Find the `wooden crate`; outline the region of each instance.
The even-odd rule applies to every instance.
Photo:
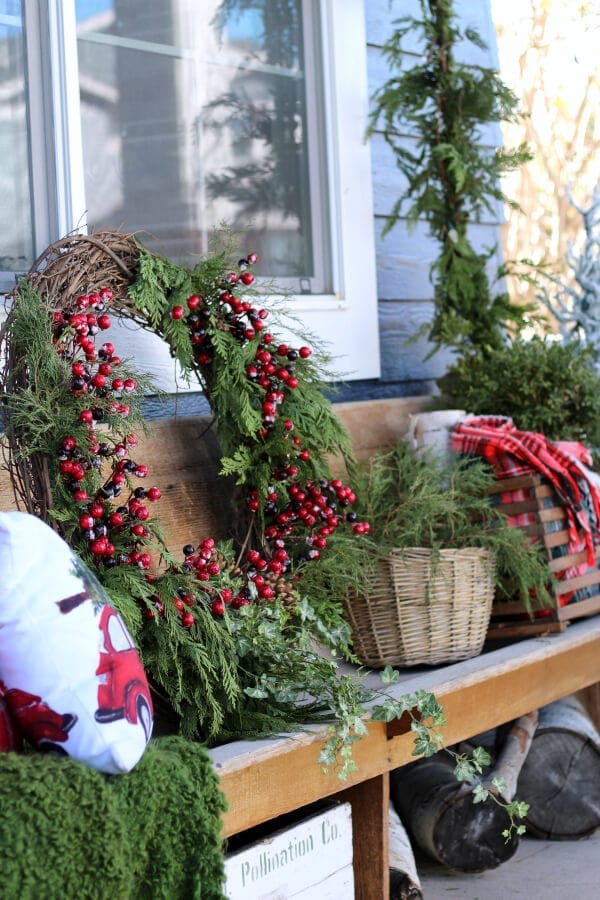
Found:
[[[488,638],[508,638],[564,631],[571,620],[600,613],[600,567],[586,567],[587,554],[585,548],[576,554],[568,552],[569,535],[566,509],[551,484],[539,475],[534,474],[497,480],[491,492],[496,495],[503,513],[517,519],[517,524],[532,541],[542,541],[547,555],[549,571],[556,576],[552,586],[557,606],[541,615],[535,610],[532,618],[520,602],[494,603]],[[566,595],[575,593],[575,598],[564,605]],[[582,573],[569,571],[579,567],[586,568]],[[595,559],[600,559],[598,548]]]
[[[267,834],[228,854],[225,859],[226,888],[225,893],[230,900],[281,900],[289,898],[296,900],[335,900],[354,897],[354,884],[351,805],[347,802],[321,804],[321,810],[294,821]]]

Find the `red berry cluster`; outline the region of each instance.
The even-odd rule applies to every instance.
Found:
[[[290,485],[287,499],[280,500],[275,489],[270,489],[264,509],[266,525],[264,533],[266,541],[272,548],[269,560],[248,555],[248,561],[259,570],[265,569],[277,575],[286,573],[291,565],[291,555],[300,560],[318,560],[327,545],[327,539],[342,522],[349,522],[357,535],[368,533],[370,529],[368,522],[358,522],[356,513],[343,511],[357,499],[354,492],[339,480],[322,478],[319,483],[309,482],[304,486],[294,483]],[[254,495],[250,502],[257,499]]]
[[[122,402],[124,396],[136,392],[137,384],[134,378],[116,376],[114,370],[121,366],[121,360],[115,353],[113,343],[105,342],[97,351],[94,336],[100,331],[110,328],[111,318],[105,311],[112,298],[112,292],[106,288],[98,293],[77,297],[74,308],[55,313],[53,317],[53,337],[58,353],[71,363],[69,389],[70,395],[90,401],[78,414],[79,422],[87,426],[87,442],[82,447],[72,434],[63,438],[59,451],[59,470],[63,483],[77,504],[83,507],[77,523],[92,555],[107,566],[134,564],[148,570],[152,564],[150,555],[138,549],[140,541],[150,536],[143,523],[149,518],[150,512],[144,501],[156,502],[161,496],[159,487],[132,487],[132,477],[146,478],[148,468],[132,460],[127,453],[137,446],[137,437],[132,432],[119,440],[99,440],[95,427],[111,414],[127,419],[130,411],[129,405]],[[90,471],[100,474],[107,464],[111,467],[110,475],[90,498],[83,482]],[[130,552],[117,555],[113,538],[125,532],[129,534],[133,543]],[[109,502],[121,495],[126,488],[129,497],[114,510]]]
[[[266,310],[253,307],[247,300],[242,301],[229,290],[238,283],[248,288],[254,281],[254,275],[246,270],[258,261],[258,256],[252,253],[238,263],[240,273],[230,272],[222,279],[218,296],[220,307],[214,323],[219,328],[228,330],[241,343],[252,340],[264,329],[264,320],[268,314]],[[205,367],[211,364],[214,354],[210,333],[209,323],[213,315],[204,298],[194,294],[187,298],[186,304],[188,308],[187,317],[184,306],[176,305],[171,309],[171,319],[180,320],[185,317],[196,362],[201,366]]]
[[[59,450],[59,471],[63,483],[79,508],[78,523],[80,534],[93,558],[106,567],[128,565],[143,569],[147,583],[155,584],[161,578],[152,570],[154,561],[148,550],[152,535],[147,524],[151,516],[148,505],[161,499],[159,487],[135,486],[134,479],[146,479],[148,472],[146,466],[133,460],[129,454],[138,444],[137,436],[131,432],[115,440],[108,433],[105,440],[99,438],[96,427],[112,414],[126,419],[131,409],[121,402],[124,395],[133,395],[137,389],[135,378],[115,376],[114,370],[122,364],[111,343],[104,343],[97,351],[93,336],[111,326],[110,316],[104,311],[112,299],[112,291],[104,290],[99,293],[77,298],[74,309],[55,313],[53,317],[53,338],[58,354],[70,364],[69,394],[87,404],[78,412],[78,422],[87,427],[87,438],[79,442],[73,434],[63,438]],[[237,609],[251,601],[232,589],[224,560],[218,555],[214,539],[206,538],[197,549],[188,544],[183,550],[185,563],[169,572],[181,576],[182,585],[176,589],[171,601],[182,625],[190,629],[195,621],[192,609],[199,602],[217,616],[223,616],[226,603]],[[145,613],[147,619],[165,616],[165,599],[155,594]],[[85,484],[87,476],[93,474],[102,482],[89,497]],[[226,587],[219,587],[215,580],[225,583]]]
[[[253,252],[238,262],[238,272],[229,272],[223,279],[218,291],[216,315],[204,300],[195,294],[186,299],[189,312],[186,319],[196,360],[201,367],[209,366],[213,359],[209,325],[228,331],[240,344],[255,343],[254,360],[246,366],[246,378],[263,391],[260,401],[261,426],[256,440],[265,442],[278,423],[278,433],[291,445],[272,472],[273,482],[282,484],[281,499],[274,487],[269,488],[267,497],[260,498],[258,489],[250,489],[247,500],[248,509],[254,513],[262,509],[267,524],[263,551],[250,550],[247,557],[249,575],[260,599],[272,599],[272,586],[262,582],[261,570],[266,569],[275,576],[287,573],[292,565],[291,558],[316,560],[327,545],[327,537],[332,534],[341,522],[350,522],[356,534],[368,533],[369,523],[357,521],[355,513],[343,511],[357,499],[351,489],[338,480],[323,479],[316,485],[312,480],[303,486],[298,482],[304,465],[310,461],[310,454],[298,435],[291,435],[296,426],[290,417],[281,419],[286,399],[300,384],[298,364],[312,356],[312,349],[306,345],[296,348],[284,343],[275,344],[274,336],[264,328],[269,312],[234,294],[235,286],[250,286],[255,278],[247,269],[259,260]],[[175,306],[170,313],[174,319],[182,319],[185,314],[183,306]]]

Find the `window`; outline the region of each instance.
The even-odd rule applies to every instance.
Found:
[[[365,39],[362,0],[318,2],[314,0],[144,0],[66,0],[62,3],[0,2],[0,40],[8,51],[0,63],[0,143],[9,148],[1,183],[9,202],[0,213],[11,224],[10,238],[0,250],[4,270],[24,269],[48,242],[75,228],[136,230],[153,251],[190,262],[207,250],[211,231],[224,222],[241,235],[244,248],[260,254],[259,273],[294,294],[289,303],[308,328],[329,344],[345,377],[376,377],[379,373],[369,152],[364,140],[367,104]],[[144,356],[144,367],[155,372],[163,388],[173,389],[169,355],[147,336],[127,332],[128,353]]]
[[[31,263],[33,256],[33,233],[31,213],[31,183],[28,156],[28,115],[25,70],[25,50],[24,31],[19,7],[20,3],[0,3],[0,157],[3,163],[0,172],[0,232],[3,236],[0,248],[0,270],[19,270]]]

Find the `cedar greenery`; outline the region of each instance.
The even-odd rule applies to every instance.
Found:
[[[392,548],[426,547],[436,551],[446,548],[480,547],[490,550],[496,560],[496,590],[508,599],[517,597],[530,609],[532,596],[542,608],[554,603],[548,588],[548,569],[540,547],[530,546],[521,531],[508,525],[502,512],[490,502],[488,490],[495,480],[492,468],[480,458],[459,458],[448,463],[434,457],[417,458],[407,443],[400,442],[389,451],[377,453],[361,466],[354,478],[359,499],[356,512],[368,518],[371,525],[371,534],[358,544],[351,545],[344,534],[335,535],[331,555],[321,561],[323,565],[303,571],[303,585],[312,598],[344,595],[350,584],[355,592],[367,596],[380,561],[385,560]]]
[[[551,440],[577,440],[587,445],[592,450],[600,446],[600,377],[595,368],[595,347],[582,345],[577,339],[565,344],[550,337],[534,337],[529,340],[517,339],[485,354],[474,351],[463,354],[438,382],[440,397],[434,402],[441,408],[460,407],[475,415],[503,415],[512,418],[518,430],[541,432]]]
[[[427,336],[438,346],[443,344],[461,348],[465,343],[483,349],[500,346],[509,322],[518,330],[524,323],[530,309],[513,303],[505,292],[493,295],[486,268],[494,251],[477,251],[471,242],[470,227],[487,213],[495,215],[499,201],[516,206],[501,190],[500,176],[532,158],[525,144],[513,149],[487,148],[481,144],[481,128],[491,123],[514,120],[518,115],[516,97],[491,68],[459,63],[455,48],[462,40],[482,49],[486,45],[473,27],[458,28],[452,0],[420,0],[421,17],[406,16],[395,21],[395,30],[383,47],[383,54],[393,74],[373,93],[368,135],[380,130],[394,154],[396,164],[408,181],[408,191],[394,203],[383,232],[388,233],[404,214],[410,228],[421,218],[428,223],[430,236],[439,244],[439,254],[431,270],[434,287],[434,316]],[[422,52],[413,65],[406,66],[405,40],[409,34],[422,41]]]

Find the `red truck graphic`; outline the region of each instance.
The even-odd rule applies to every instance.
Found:
[[[100,618],[99,627],[103,635],[103,649],[96,673],[100,678],[98,689],[98,708],[95,714],[96,721],[103,723],[124,719],[131,724],[141,722],[147,742],[151,735],[153,710],[151,699],[145,673],[137,652],[117,612],[111,606],[104,606]]]
[[[14,718],[10,711],[4,696],[5,692],[0,683],[0,751],[11,751],[18,752],[23,749],[21,737]]]
[[[59,745],[67,741],[69,732],[77,721],[77,716],[70,713],[60,714],[43,702],[41,697],[17,688],[11,688],[4,691],[7,704],[18,725],[20,733],[32,744],[42,750],[49,750],[62,753],[66,752]]]

